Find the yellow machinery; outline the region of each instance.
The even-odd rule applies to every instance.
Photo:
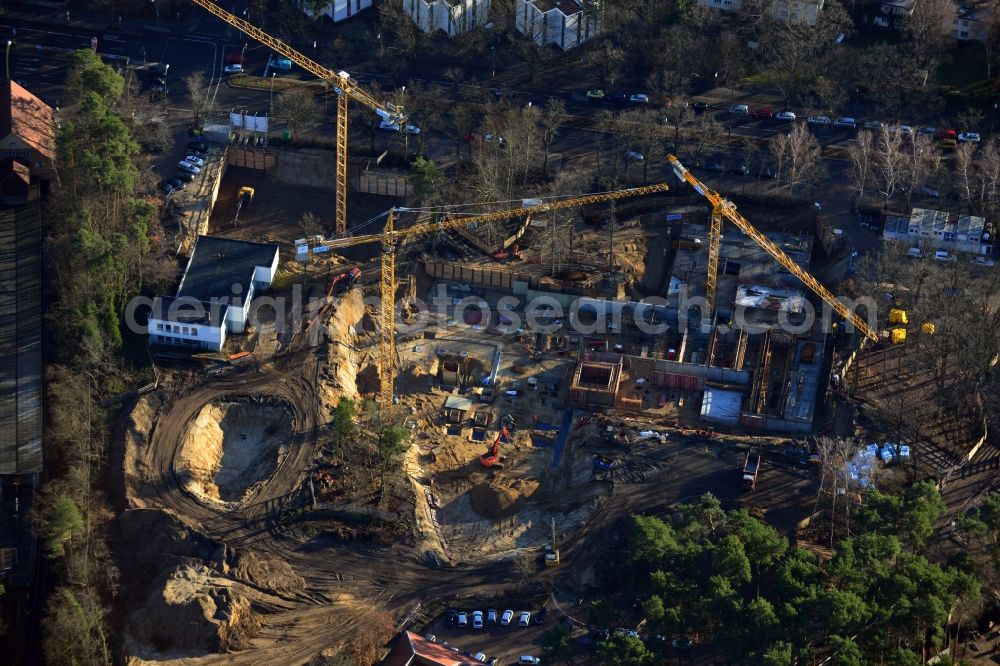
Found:
[[[346,72],[335,72],[322,66],[246,21],[227,12],[211,0],[191,0],[196,4],[304,69],[334,87],[337,94],[336,158],[336,193],[335,226],[337,235],[345,235],[346,229],[348,112],[347,105],[349,98],[366,105],[383,119],[403,129],[406,125],[403,110],[391,104],[381,103],[350,79]]]
[[[390,209],[387,214],[385,227],[381,233],[362,235],[331,240],[326,243],[332,250],[361,244],[378,242],[382,244],[380,293],[381,301],[379,361],[380,407],[386,413],[390,410],[393,399],[395,344],[394,334],[396,281],[395,270],[395,249],[400,242],[424,235],[461,227],[474,223],[483,223],[531,214],[576,207],[589,204],[666,191],[670,188],[663,183],[545,202],[529,207],[504,210],[478,215],[463,216],[440,221],[424,222],[402,229],[395,229],[395,214],[408,209]]]
[[[252,203],[254,197],[255,191],[252,187],[246,186],[242,186],[238,192],[237,199],[236,208],[233,220],[233,225],[234,227],[238,226],[239,215],[244,208],[248,208]]]
[[[896,345],[904,343],[906,340],[906,329],[902,328],[893,328],[890,332],[890,339],[892,344]]]
[[[904,310],[894,308],[889,310],[889,323],[896,325],[908,325],[908,319],[906,311]]]
[[[678,179],[689,184],[712,204],[707,277],[706,284],[706,315],[714,322],[714,302],[717,276],[719,245],[723,217],[728,219],[810,289],[832,307],[840,316],[849,321],[866,336],[873,341],[877,342],[879,338],[875,331],[871,329],[861,317],[847,309],[833,294],[789,257],[776,245],[752,226],[744,217],[737,212],[735,204],[709,188],[689,172],[674,155],[668,155],[668,161]]]
[[[936,325],[931,322],[924,322],[921,326],[921,333],[928,335],[934,335],[936,332]]]

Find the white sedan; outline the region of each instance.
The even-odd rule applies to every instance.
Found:
[[[979,143],[981,139],[980,134],[976,132],[962,132],[957,135],[957,141],[962,142]]]
[[[779,120],[792,121],[796,120],[796,116],[794,112],[788,111],[783,111],[776,114],[775,118]]]
[[[197,167],[204,167],[205,163],[204,159],[192,154],[188,154],[183,160],[192,164]]]
[[[243,72],[243,64],[229,64],[224,67],[224,74],[235,74]]]
[[[187,161],[182,160],[178,164],[178,168],[189,173],[194,174],[200,174],[201,169],[193,164]]]
[[[644,156],[640,153],[636,151],[630,150],[625,152],[625,160],[640,162],[644,160]]]
[[[641,93],[638,93],[630,95],[629,100],[632,103],[648,103],[649,101],[648,95]]]
[[[500,623],[502,626],[506,626],[510,624],[514,615],[514,611],[510,609],[504,611],[501,617]]]
[[[824,116],[809,116],[807,119],[807,123],[813,125],[831,125],[832,123],[831,118]]]

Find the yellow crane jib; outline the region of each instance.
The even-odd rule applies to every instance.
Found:
[[[367,106],[383,119],[404,129],[406,120],[403,109],[392,104],[380,102],[350,78],[345,70],[333,71],[319,64],[250,23],[226,11],[210,0],[190,0],[202,8],[321,79],[333,85],[337,94],[335,209],[335,228],[338,235],[344,235],[346,231],[347,177],[347,100],[352,99]]]
[[[879,335],[858,315],[849,309],[835,296],[811,275],[804,270],[769,239],[753,227],[750,222],[737,212],[735,204],[708,187],[689,172],[674,155],[668,155],[667,159],[676,177],[680,180],[689,184],[710,202],[713,208],[713,215],[727,219],[753,240],[773,258],[834,309],[838,314],[851,323],[868,338],[875,342],[879,342]],[[712,273],[712,266],[717,264],[718,241],[709,240],[710,253],[714,249],[716,256],[709,259],[709,273],[707,277],[706,301],[708,302],[707,313],[711,319],[713,311],[715,277]],[[712,224],[712,234],[718,234],[720,225]]]

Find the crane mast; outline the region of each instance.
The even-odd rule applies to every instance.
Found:
[[[719,240],[722,218],[728,219],[779,263],[834,309],[838,314],[851,323],[867,337],[873,341],[878,341],[878,334],[859,316],[850,310],[817,280],[783,252],[777,245],[753,227],[751,223],[737,212],[735,204],[708,187],[688,171],[675,155],[668,155],[668,161],[678,179],[689,184],[712,205],[712,221],[710,234],[706,300],[708,317],[714,324],[714,300],[718,261]]]
[[[320,79],[334,86],[337,97],[337,109],[336,132],[335,224],[336,234],[343,236],[346,232],[347,176],[347,139],[348,133],[347,106],[349,98],[363,104],[374,111],[379,117],[404,129],[405,119],[402,109],[391,104],[383,104],[353,81],[346,72],[331,70],[314,61],[250,23],[226,11],[211,0],[190,0],[194,3],[279,54],[285,57]]]
[[[404,208],[395,208],[388,211],[385,227],[381,233],[369,234],[333,239],[325,243],[331,249],[335,249],[377,242],[381,243],[380,288],[381,306],[379,352],[379,400],[380,408],[387,413],[393,404],[394,387],[395,339],[394,335],[396,278],[395,273],[395,248],[400,241],[432,233],[458,228],[474,222],[485,222],[512,218],[532,213],[553,211],[641,195],[668,191],[669,187],[665,182],[646,186],[586,195],[542,203],[534,206],[502,210],[479,215],[466,215],[436,222],[420,223],[401,229],[395,227],[397,213],[408,211]]]

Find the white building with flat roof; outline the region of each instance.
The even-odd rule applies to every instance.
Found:
[[[539,45],[551,44],[565,50],[578,46],[599,33],[601,29],[601,17],[597,4],[583,0],[517,0],[515,10],[515,24],[518,31]]]
[[[825,0],[773,0],[769,13],[773,19],[789,24],[815,25],[818,21],[819,13],[823,9]],[[739,11],[742,7],[742,0],[697,0],[698,4],[704,7],[729,12]]]
[[[987,256],[992,255],[993,249],[991,235],[986,226],[984,217],[965,214],[957,215],[942,211],[919,208],[914,208],[908,218],[896,216],[887,217],[883,233],[883,239],[901,242],[906,242],[915,247],[924,246],[962,253]]]
[[[451,36],[470,31],[486,24],[491,0],[402,0],[404,11],[409,15],[420,30],[427,33],[432,33],[440,30]]]

